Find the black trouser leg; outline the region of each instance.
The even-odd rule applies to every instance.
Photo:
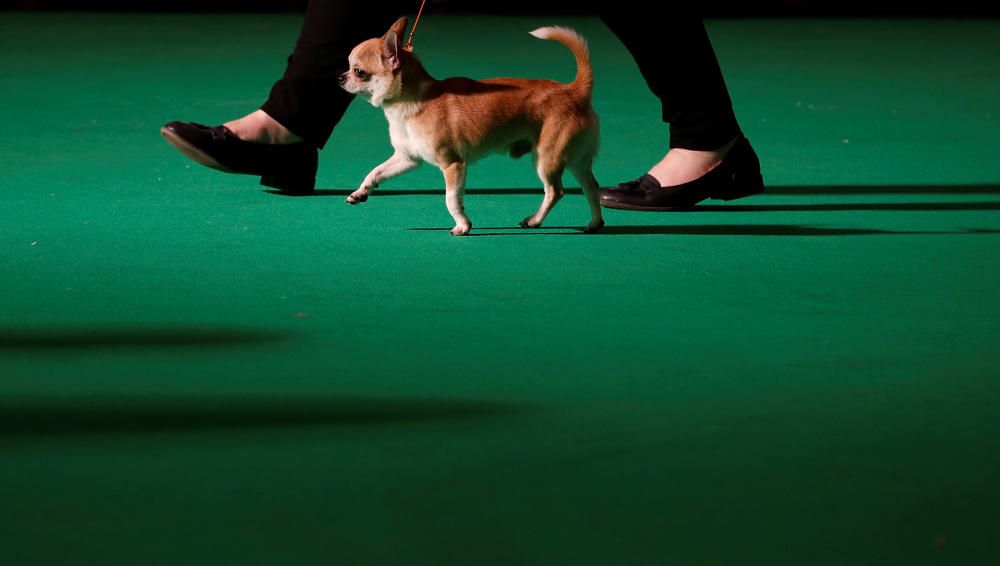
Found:
[[[399,15],[401,7],[399,2],[392,0],[311,0],[308,5],[302,28],[293,53],[288,58],[288,63],[283,77],[275,83],[262,109],[268,114],[292,132],[318,147],[323,147],[354,97],[338,86],[338,75],[347,70],[347,59],[351,49],[363,40],[383,35]]]
[[[615,9],[599,9],[601,18],[630,51],[650,89],[661,100],[663,120],[670,124],[670,147],[698,150],[710,150],[718,148],[741,133],[715,53],[700,17],[682,13],[669,13],[665,8],[657,8],[657,0],[647,3],[651,8],[637,6],[630,2],[613,2]]]
[[[686,14],[666,13],[654,1],[642,7],[633,2],[617,0],[613,10],[602,9],[601,17],[632,54],[651,91],[662,100],[663,120],[670,124],[670,146],[691,149],[716,149],[740,133],[726,86],[713,49],[700,18]],[[368,38],[381,36],[406,6],[395,0],[310,0],[301,32],[282,79],[276,82],[262,109],[291,131],[313,144],[322,147],[354,98],[339,87],[336,77],[347,69],[347,55],[355,45]]]

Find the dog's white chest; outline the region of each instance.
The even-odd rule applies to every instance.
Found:
[[[436,157],[431,147],[425,141],[418,131],[415,131],[407,117],[406,109],[394,109],[385,109],[385,114],[389,124],[389,131],[391,143],[395,150],[412,158],[421,160],[429,163],[436,164]]]

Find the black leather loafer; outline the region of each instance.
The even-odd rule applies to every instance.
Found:
[[[318,163],[318,151],[316,147],[304,142],[283,145],[247,142],[239,139],[234,133],[223,125],[211,127],[195,123],[173,121],[161,127],[161,133],[168,142],[188,157],[201,164],[225,172],[260,176],[262,185],[275,188],[289,194],[304,195],[313,193]]]
[[[740,137],[720,164],[698,179],[675,186],[662,187],[655,178],[647,173],[638,179],[620,184],[616,187],[599,190],[601,205],[610,208],[647,211],[671,211],[688,209],[706,199],[734,200],[763,192],[764,186],[758,158],[746,137]]]

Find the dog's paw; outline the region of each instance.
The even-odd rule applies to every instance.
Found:
[[[541,226],[541,222],[536,222],[534,215],[527,217],[520,222],[519,226],[523,228],[537,228]]]
[[[471,224],[457,224],[452,230],[451,228],[450,234],[454,236],[464,236],[469,234],[471,230]]]
[[[593,221],[586,226],[582,231],[586,234],[591,234],[596,233],[602,229],[605,225],[605,223],[602,219],[598,221]]]
[[[345,202],[352,205],[367,201],[368,197],[368,192],[359,190],[354,192],[346,198]]]

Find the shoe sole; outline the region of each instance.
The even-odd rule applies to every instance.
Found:
[[[239,173],[225,166],[195,146],[189,143],[170,129],[163,127],[161,130],[161,134],[169,144],[176,148],[183,154],[194,161],[205,166],[228,173]]]
[[[617,201],[603,200],[600,203],[602,207],[614,209],[637,211],[661,212],[682,211],[693,209],[694,205],[686,207],[654,207],[634,205]]]
[[[601,200],[600,205],[606,208],[635,211],[663,212],[680,211],[687,211],[693,209],[698,203],[693,204],[681,207],[657,207],[633,205],[632,204],[609,200]],[[730,201],[748,197],[764,192],[764,187],[755,187],[749,191],[730,196],[715,196],[704,199],[707,200],[711,199],[716,200]]]

